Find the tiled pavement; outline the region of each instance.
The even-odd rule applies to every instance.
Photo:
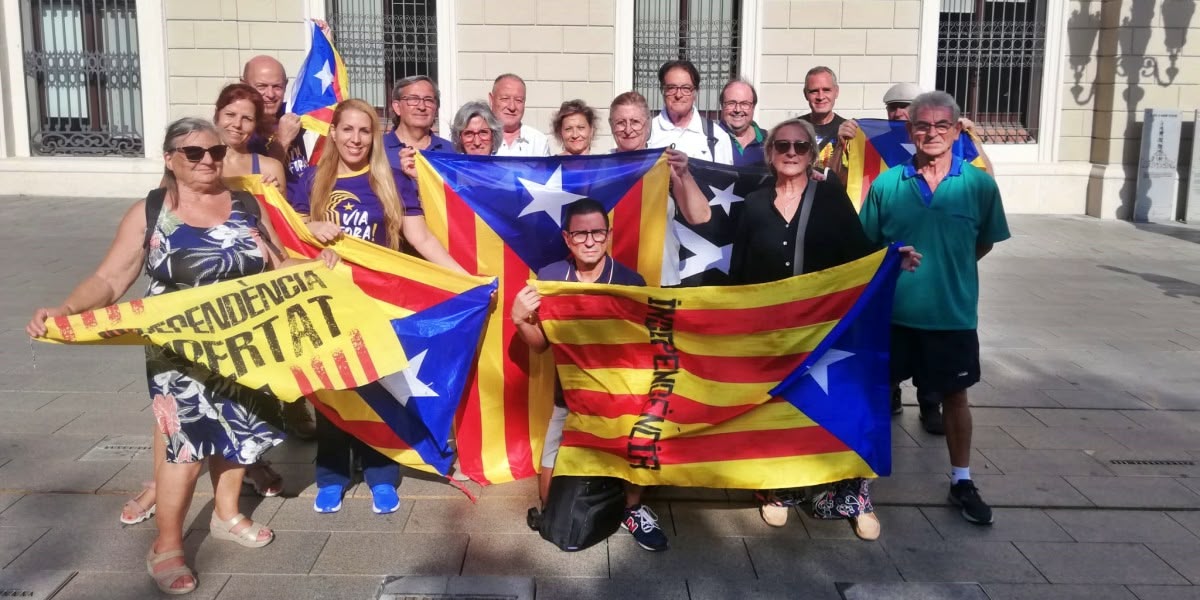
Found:
[[[277,530],[275,543],[254,551],[207,538],[211,488],[201,483],[186,548],[202,583],[194,598],[367,598],[385,574],[535,576],[540,598],[839,598],[836,582],[891,584],[977,581],[974,598],[1200,600],[1200,511],[1200,229],[1170,226],[1137,227],[1082,218],[1013,216],[1013,236],[981,263],[984,381],[971,392],[976,426],[973,470],[985,497],[998,508],[993,528],[972,527],[944,504],[948,480],[943,440],[922,433],[912,405],[894,426],[895,474],[874,486],[884,533],[879,543],[858,542],[844,523],[818,522],[796,513],[783,530],[764,527],[743,491],[655,489],[652,503],[673,541],[671,551],[655,555],[642,551],[623,533],[582,553],[563,554],[524,529],[524,513],[536,494],[531,481],[484,489],[474,506],[446,484],[406,476],[399,513],[375,516],[361,493],[334,516],[311,512],[312,446],[287,442],[270,456],[288,480],[286,499],[243,498],[246,512]],[[122,502],[150,474],[148,460],[79,460],[96,443],[111,436],[147,436],[150,422],[139,348],[31,347],[21,329],[34,306],[59,300],[99,259],[124,208],[110,201],[0,198],[7,229],[0,246],[0,371],[0,594],[43,577],[42,592],[71,577],[54,598],[155,598],[141,560],[154,532],[150,523],[122,528],[115,518]],[[1173,461],[1166,465],[1121,464],[1112,461]],[[910,588],[928,597],[943,587]]]

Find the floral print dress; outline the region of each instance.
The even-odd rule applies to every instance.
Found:
[[[174,463],[196,462],[210,456],[220,456],[231,462],[246,465],[254,464],[265,451],[284,441],[279,429],[282,424],[279,402],[268,394],[242,386],[157,346],[147,346],[146,353],[148,385],[158,432],[165,436],[167,461]],[[209,228],[196,227],[186,224],[164,204],[150,238],[145,268],[150,278],[147,297],[265,272],[268,267],[254,216],[246,212],[243,194],[234,193],[231,214],[225,223]]]

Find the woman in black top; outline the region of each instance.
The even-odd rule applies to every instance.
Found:
[[[733,243],[730,274],[734,284],[764,283],[833,267],[866,256],[877,249],[866,237],[856,211],[841,184],[834,178],[815,177],[812,168],[816,160],[816,135],[811,124],[800,119],[790,119],[774,127],[766,138],[765,160],[776,180],[747,195]],[[813,513],[818,518],[848,518],[859,538],[870,540],[878,538],[881,526],[873,511],[867,479],[851,479],[839,482],[813,499]],[[789,505],[796,504],[801,495],[794,490],[774,490],[760,492],[762,518],[770,525],[780,527],[786,523]],[[798,230],[805,218],[802,265],[794,265]],[[920,255],[905,247],[903,268],[911,270],[919,263]],[[805,196],[809,186],[815,186],[811,196]],[[805,202],[812,202],[805,216]]]

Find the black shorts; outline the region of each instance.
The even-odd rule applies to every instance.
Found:
[[[896,383],[912,378],[915,386],[922,392],[949,394],[967,389],[980,380],[979,344],[976,330],[927,330],[893,325],[891,331],[891,382]]]

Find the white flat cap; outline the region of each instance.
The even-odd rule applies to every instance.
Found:
[[[912,83],[900,83],[893,86],[883,95],[883,104],[898,103],[910,103],[924,91],[917,85]]]

